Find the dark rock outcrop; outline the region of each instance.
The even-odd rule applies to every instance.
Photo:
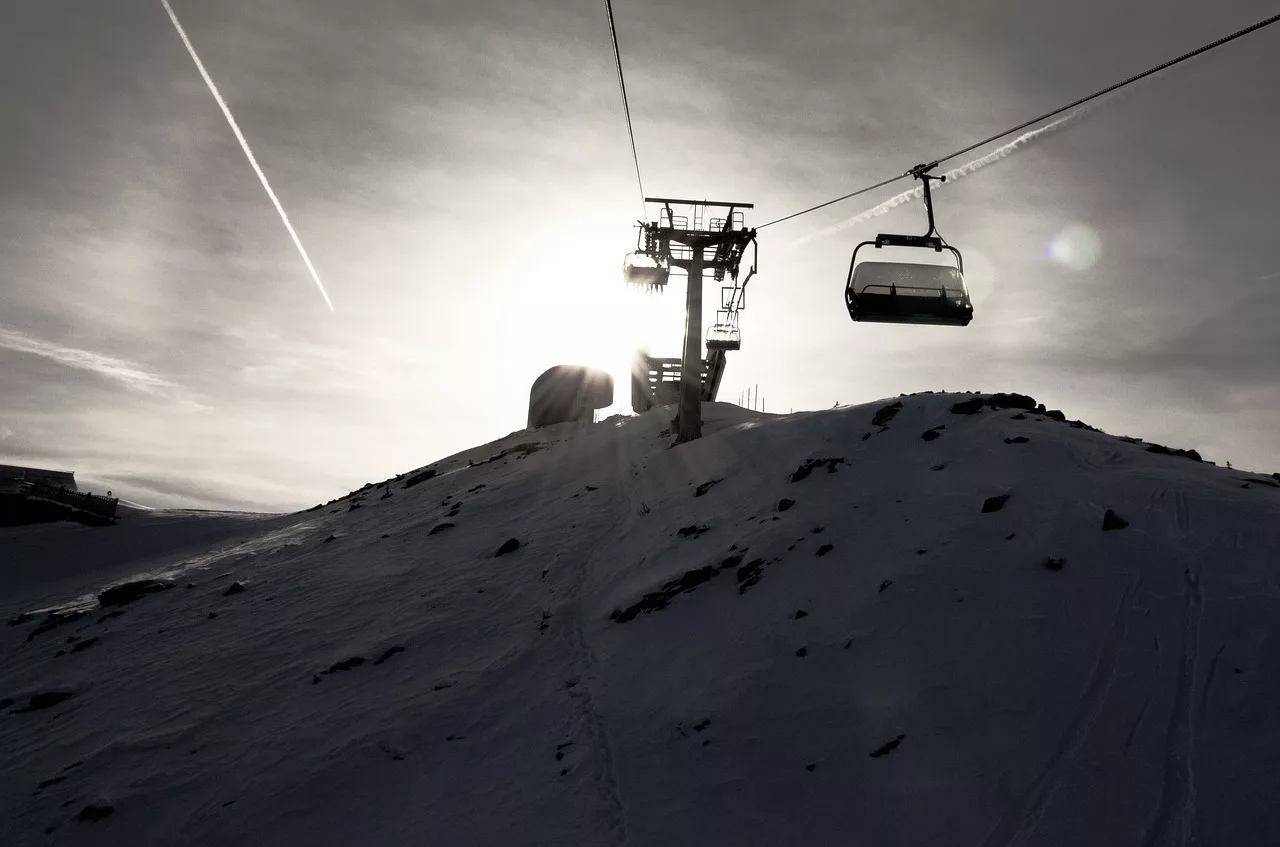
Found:
[[[876,426],[884,426],[896,416],[903,406],[902,401],[900,400],[883,407],[876,411],[872,420],[872,424]]]
[[[882,745],[871,752],[869,756],[873,758],[877,758],[888,754],[898,748],[905,737],[902,733],[892,740]]]
[[[165,591],[174,588],[174,582],[167,580],[145,579],[128,582],[107,588],[98,595],[98,600],[101,606],[105,607],[125,605],[131,603],[144,596]]]
[[[1008,494],[999,495],[987,498],[984,502],[981,511],[983,513],[990,513],[1000,511],[1011,496]]]
[[[1109,509],[1104,514],[1101,528],[1105,531],[1110,530],[1122,529],[1128,526],[1129,522],[1115,513],[1113,510]]]

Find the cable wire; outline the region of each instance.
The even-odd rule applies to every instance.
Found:
[[[1280,21],[1280,13],[1196,49],[1051,111],[934,160],[928,165],[922,167],[926,170],[933,167],[1077,107],[1201,54]],[[815,206],[760,225],[759,229],[794,218],[884,186],[912,175],[922,166],[918,166],[904,173]]]
[[[629,108],[619,47],[611,0],[605,0],[618,77],[619,85],[635,168],[642,206],[642,221],[647,215],[647,208],[645,204],[645,197]]]

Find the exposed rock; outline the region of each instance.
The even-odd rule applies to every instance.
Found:
[[[709,530],[709,527],[702,525],[691,525],[680,528],[676,533],[683,538],[696,537]]]
[[[894,583],[892,579],[885,579],[880,585],[878,591],[883,592]]]
[[[802,658],[807,656],[808,652],[807,647],[802,646],[796,650],[795,655]]]
[[[81,652],[96,644],[100,641],[100,637],[96,636],[92,636],[78,642],[71,648],[70,652],[75,653]]]
[[[96,822],[102,820],[111,815],[114,811],[113,806],[105,804],[91,804],[84,807],[78,814],[77,819],[81,821],[92,822]]]
[[[239,581],[235,581],[223,592],[223,596],[232,596],[243,593],[247,590],[245,584]]]
[[[107,620],[121,616],[125,614],[124,610],[117,609],[108,612],[100,616],[97,621],[99,624],[103,623]]]
[[[380,665],[396,654],[404,651],[406,649],[402,646],[396,645],[385,650],[373,663],[375,665]]]
[[[403,487],[407,489],[434,478],[437,474],[436,468],[429,468],[406,479]]]
[[[328,543],[336,540],[337,536],[332,534],[324,539],[323,543]]]
[[[431,529],[428,534],[429,536],[437,534],[444,531],[455,527],[456,525],[450,522],[445,522],[438,524]]]
[[[738,568],[735,575],[737,580],[739,594],[743,594],[750,588],[758,583],[766,563],[763,558],[757,558]]]
[[[1051,556],[1046,558],[1042,564],[1047,569],[1055,572],[1060,571],[1063,567],[1066,561],[1061,558]]]
[[[793,616],[793,620],[798,620],[807,617],[808,613],[802,609],[795,611]]]
[[[825,555],[833,550],[834,547],[831,543],[821,545],[814,554],[820,557]]]
[[[985,399],[980,396],[957,402],[953,404],[950,410],[952,414],[967,415],[975,414],[983,410],[985,403]]]
[[[88,614],[87,610],[80,609],[62,610],[51,610],[42,622],[28,634],[26,640],[30,641],[37,636],[56,628],[78,620]]]
[[[615,609],[610,618],[620,623],[629,622],[641,613],[657,611],[667,607],[676,596],[695,589],[717,575],[721,569],[710,565],[687,571],[679,577],[665,583],[659,590],[645,594],[639,601],[624,609]]]
[[[871,422],[875,426],[884,426],[896,416],[903,406],[901,400],[887,405],[876,411]]]
[[[1030,439],[1024,436],[1017,436],[1010,438],[1004,438],[1004,444],[1019,444],[1028,443]]]
[[[365,660],[362,656],[355,656],[335,663],[326,670],[321,672],[322,675],[332,674],[337,672],[350,670],[358,667],[364,664]]]
[[[498,548],[494,555],[497,557],[503,556],[518,550],[521,546],[521,542],[514,538],[509,538]]]
[[[1123,529],[1129,525],[1129,522],[1118,515],[1113,510],[1107,509],[1104,515],[1102,523],[1102,528],[1104,531],[1109,530]]]
[[[1014,409],[1026,411],[1037,411],[1044,412],[1043,405],[1037,409],[1038,404],[1032,397],[1015,393],[996,393],[986,400],[986,404],[995,409]]]
[[[838,458],[818,458],[806,460],[806,462],[798,467],[792,474],[790,478],[790,482],[795,483],[807,478],[812,472],[818,468],[825,466],[829,473],[835,473],[838,465],[846,463],[843,457]]]
[[[921,434],[921,439],[927,442],[936,440],[940,437],[945,427],[943,424],[932,428]]]
[[[873,758],[877,758],[885,755],[891,752],[897,748],[905,737],[902,733],[892,740],[882,745],[871,752],[869,756]]]
[[[174,582],[167,580],[147,579],[128,582],[107,588],[98,595],[98,601],[102,607],[127,605],[146,595],[165,591],[174,587]]]
[[[987,498],[984,502],[981,511],[983,513],[990,513],[1000,511],[1011,496],[1008,494],[1003,494]]]
[[[788,510],[794,506],[796,501],[788,498],[781,498],[777,505],[777,511],[784,512]]]
[[[941,463],[931,466],[931,471],[940,471],[946,469],[946,463]]]
[[[824,530],[824,526],[814,526],[811,531],[812,534],[821,534]]]
[[[53,707],[69,699],[74,696],[74,692],[62,690],[58,691],[43,692],[30,695],[27,706],[15,711],[18,713],[28,713]]]
[[[713,479],[698,485],[695,491],[695,497],[700,497],[706,494],[708,491],[722,480],[718,479]]]
[[[810,772],[814,771],[816,767],[816,763],[810,763],[805,765],[806,770]]]
[[[1187,458],[1199,462],[1204,461],[1200,454],[1195,450],[1187,450],[1172,448],[1162,445],[1153,443],[1146,446],[1146,452]]]
[[[0,698],[0,710],[6,709],[13,705],[15,701],[11,698],[6,697],[4,698]]]

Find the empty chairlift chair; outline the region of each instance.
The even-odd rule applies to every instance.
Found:
[[[945,243],[935,230],[929,180],[944,178],[930,176],[921,165],[911,173],[922,180],[930,230],[923,236],[889,234],[879,234],[874,241],[863,242],[856,247],[852,257],[845,293],[846,306],[853,321],[964,326],[972,321],[973,309],[963,276],[963,258],[957,249]],[[870,247],[877,251],[884,247],[904,247],[930,250],[955,264],[930,264],[868,260],[864,249]],[[944,250],[951,255],[942,256]]]
[[[716,321],[708,330],[706,340],[706,346],[709,351],[719,350],[730,351],[738,351],[741,346],[741,338],[740,331],[737,325],[736,315],[728,312],[718,312]]]
[[[668,281],[669,269],[666,264],[650,254],[643,252],[634,252],[625,257],[623,267],[623,275],[624,281],[628,286],[650,290],[662,290]]]

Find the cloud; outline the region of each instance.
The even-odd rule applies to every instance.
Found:
[[[145,371],[125,360],[77,348],[63,346],[32,337],[21,332],[0,326],[0,348],[42,357],[68,367],[91,372],[138,392],[155,395],[167,394],[181,390],[176,384],[162,377]]]
[[[11,428],[6,426],[7,427],[0,427],[0,442],[14,438],[16,435],[15,431]]]

